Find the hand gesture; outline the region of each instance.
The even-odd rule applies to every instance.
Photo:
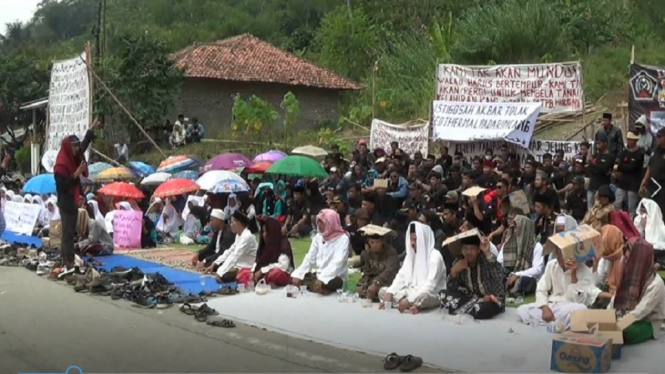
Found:
[[[398,311],[401,313],[410,309],[412,305],[411,304],[406,298],[404,298],[398,302]]]
[[[490,243],[488,238],[484,236],[481,236],[481,240],[480,247],[481,251],[486,255],[487,255],[491,253],[490,247]]]
[[[453,266],[451,270],[451,275],[454,279],[458,275],[463,271],[468,268],[468,264],[466,260],[462,259],[462,260],[457,261]]]
[[[507,278],[506,283],[506,287],[511,287],[514,285],[518,278],[518,276],[514,274],[512,274]]]
[[[198,253],[197,253],[193,255],[190,261],[190,262],[192,266],[196,266],[199,262],[198,257]]]
[[[93,130],[98,128],[102,128],[104,124],[102,119],[98,117],[98,118],[95,119],[91,126],[90,126]]]
[[[566,270],[567,269],[572,271],[570,272],[574,272],[577,270],[578,264],[574,259],[570,258],[565,261]]]
[[[74,174],[77,178],[79,176],[87,170],[87,166],[85,162],[83,160],[77,168]]]
[[[478,201],[477,195],[473,196],[471,196],[470,195],[469,200],[472,204],[476,204]]]
[[[204,269],[204,273],[208,274],[212,274],[214,271],[214,266],[215,268],[214,262],[213,264],[209,266]]]
[[[546,322],[551,322],[555,320],[554,315],[552,311],[549,307],[550,306],[544,306],[541,308],[542,312],[542,319]]]

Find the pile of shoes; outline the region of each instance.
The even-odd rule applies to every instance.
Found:
[[[215,309],[210,307],[205,303],[199,303],[199,305],[194,303],[186,302],[181,305],[179,309],[183,314],[193,316],[195,320],[202,323],[206,323],[211,326],[227,328],[235,327],[235,323],[232,321],[227,319],[213,318],[220,315]]]

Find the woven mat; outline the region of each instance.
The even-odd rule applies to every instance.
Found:
[[[183,249],[165,248],[159,248],[155,249],[147,249],[135,250],[115,251],[115,253],[128,255],[137,258],[159,263],[163,265],[179,269],[191,271],[195,272],[196,271],[191,265],[190,261],[195,252]]]

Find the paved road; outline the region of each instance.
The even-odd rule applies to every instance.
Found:
[[[318,344],[241,325],[233,329],[214,328],[197,322],[173,308],[166,310],[145,310],[133,307],[127,302],[75,293],[67,286],[39,277],[24,268],[0,267],[0,373],[45,373],[62,372],[71,365],[79,366],[85,373],[297,373],[337,372],[342,373],[382,372],[381,358]],[[418,372],[438,372],[426,367]]]

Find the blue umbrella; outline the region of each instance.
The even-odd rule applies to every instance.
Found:
[[[129,162],[129,167],[137,173],[139,177],[145,177],[156,172],[155,168],[143,162],[139,161],[133,161]]]
[[[50,194],[56,193],[56,186],[54,176],[53,174],[42,174],[32,178],[28,180],[26,184],[24,185],[23,190],[25,193],[45,195]]]
[[[199,174],[197,171],[189,170],[184,170],[186,171],[181,171],[174,174],[172,178],[179,178],[190,179],[195,181],[199,178]]]
[[[233,179],[227,179],[218,182],[212,189],[208,190],[209,193],[217,194],[218,193],[228,193],[245,192],[249,191],[249,187],[246,182]]]
[[[88,167],[89,175],[94,175],[108,169],[113,168],[113,165],[103,162],[96,162],[94,163],[89,165]]]

